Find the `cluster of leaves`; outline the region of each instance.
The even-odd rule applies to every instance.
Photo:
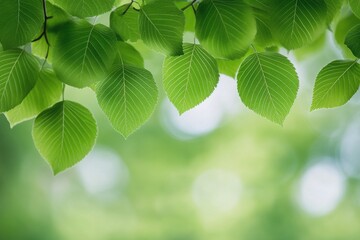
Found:
[[[88,109],[75,102],[64,100],[65,85],[81,88],[89,87],[95,91],[100,106],[109,119],[113,127],[125,137],[129,135],[147,120],[154,110],[158,97],[158,90],[152,74],[144,68],[144,61],[140,53],[132,46],[132,42],[141,41],[150,48],[164,55],[163,74],[163,87],[169,99],[181,113],[193,108],[210,96],[218,84],[220,72],[237,78],[239,95],[244,104],[255,112],[281,125],[289,112],[297,95],[299,80],[294,66],[285,56],[278,53],[280,47],[292,50],[313,44],[323,37],[328,28],[336,24],[335,37],[350,60],[338,60],[330,63],[321,70],[315,82],[314,95],[311,109],[335,107],[346,103],[358,91],[360,76],[360,24],[360,0],[348,0],[348,4],[341,0],[129,0],[47,0],[0,0],[0,112],[4,113],[12,126],[34,117],[33,137],[37,150],[51,165],[55,174],[71,166],[82,159],[93,147],[97,133],[96,121]],[[97,24],[93,17],[110,12],[110,26]],[[183,43],[184,31],[194,33],[194,42]],[[342,9],[346,13],[343,19],[333,21]]]

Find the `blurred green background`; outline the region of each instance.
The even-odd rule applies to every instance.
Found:
[[[65,98],[78,101],[93,111],[100,127],[96,147],[81,163],[54,177],[48,165],[40,156],[34,147],[31,136],[32,120],[11,129],[4,116],[0,115],[0,239],[69,240],[161,239],[178,240],[231,240],[235,239],[262,240],[360,240],[360,112],[360,94],[356,95],[349,103],[340,108],[310,112],[313,83],[320,69],[334,59],[343,59],[342,54],[334,42],[332,34],[323,37],[312,46],[293,52],[280,51],[291,59],[300,75],[300,90],[295,105],[282,128],[256,115],[245,107],[238,98],[235,79],[222,75],[218,86],[213,95],[196,108],[180,116],[161,92],[157,110],[147,124],[126,140],[115,132],[98,106],[93,91],[67,88]],[[161,65],[164,57],[152,52],[138,42],[136,46],[146,60],[147,69],[151,70],[161,90]]]

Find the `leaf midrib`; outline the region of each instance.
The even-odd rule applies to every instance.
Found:
[[[356,64],[357,64],[357,60],[355,61],[340,75],[331,86],[322,97],[318,102],[322,102],[328,94],[341,78]]]
[[[188,70],[186,79],[185,90],[183,96],[183,100],[182,98],[181,103],[183,107],[185,106],[186,96],[187,95],[189,82],[191,69],[192,67],[193,58],[196,46],[197,45],[193,45],[193,49],[192,49],[190,58]]]
[[[92,25],[92,27],[89,33],[89,35],[86,43],[85,50],[81,66],[81,69],[80,76],[84,75],[83,74],[84,67],[85,65],[85,61],[87,53],[89,46],[90,39],[93,31],[95,27],[95,25]],[[82,77],[81,80],[82,82]]]
[[[159,34],[164,41],[167,42],[166,37],[164,37],[162,33],[160,31],[148,16],[144,10],[142,8],[142,11],[141,11],[151,24],[154,28]]]
[[[267,92],[270,99],[270,101],[274,109],[276,114],[279,118],[280,119],[281,119],[280,115],[277,109],[274,104],[271,94],[269,90],[269,88],[266,78],[261,62],[258,52],[255,52],[256,57],[258,61],[260,67],[261,73],[263,77],[266,89],[266,93]]]
[[[15,61],[10,71],[8,76],[4,87],[4,91],[2,93],[1,100],[2,102],[6,91],[6,89],[10,79],[10,77],[12,74],[14,70],[14,69],[23,53],[24,53],[24,51],[23,49]]]
[[[224,27],[224,30],[226,34],[227,39],[230,40],[229,34],[227,30],[226,25],[220,12],[216,6],[216,4],[212,1],[214,0],[210,0],[210,1],[214,7],[220,18],[221,22]]]
[[[295,5],[294,14],[292,24],[291,33],[290,37],[292,38],[294,33],[295,24],[296,20],[297,10],[298,4],[298,0],[296,0]]]

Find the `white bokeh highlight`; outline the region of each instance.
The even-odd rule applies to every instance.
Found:
[[[129,177],[129,173],[127,168],[125,164],[117,154],[110,150],[103,148],[97,148],[92,151],[89,155],[76,166],[76,169],[79,175],[81,181],[84,187],[88,193],[101,196],[102,195],[108,193],[121,191],[128,183]]]
[[[345,178],[338,168],[334,165],[330,159],[322,159],[322,160],[309,168],[305,172],[300,181],[297,199],[300,206],[305,212],[313,216],[322,216],[327,214],[334,210],[337,206],[341,200],[344,194],[346,186]]]
[[[242,188],[241,182],[239,178],[236,174],[232,172],[219,169],[214,169],[203,172],[196,179],[193,184],[192,191],[192,198],[195,205],[200,212],[202,214],[206,216],[218,216],[224,214],[229,213],[236,208],[239,202],[241,196]]]

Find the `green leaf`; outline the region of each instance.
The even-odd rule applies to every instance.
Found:
[[[115,44],[116,46],[116,37],[112,30],[100,24],[92,25],[83,20],[72,22],[70,22],[63,26],[59,34],[54,48],[53,65],[55,71],[60,80],[69,85],[80,88],[87,87],[94,83],[104,79],[115,57],[116,53]]]
[[[359,24],[360,24],[360,19],[356,17],[351,13],[349,15],[341,19],[336,26],[335,31],[335,39],[338,45],[340,46],[343,53],[346,58],[354,58],[354,56],[347,46],[345,44],[345,39],[349,31],[355,26]]]
[[[184,30],[185,18],[183,12],[177,8],[173,2],[167,1],[156,1],[148,4],[142,7],[140,11],[139,26],[141,37],[145,44],[146,44],[151,48],[164,54],[174,56],[183,54],[182,43],[183,34]]]
[[[55,175],[60,172],[74,165],[86,156],[94,146],[97,134],[97,127],[96,122],[90,111],[81,105],[77,103],[69,101],[63,101],[56,104],[52,107],[42,112],[35,120],[33,127],[33,139],[36,147],[41,155],[51,166]]]
[[[26,0],[0,0],[0,41],[5,49],[13,48],[19,46],[20,46],[32,41],[40,31],[44,20],[42,6],[42,1]]]
[[[294,67],[290,61],[279,53],[265,52],[263,53],[255,53],[246,58],[240,67],[239,72],[237,76],[238,80],[238,91],[241,98],[245,105],[257,113],[274,122],[280,124],[282,124],[290,110],[296,97],[299,85],[299,81]]]
[[[239,58],[241,59],[232,60],[220,59],[216,59],[219,70],[219,72],[233,78],[235,78],[239,68],[240,64],[243,62],[244,58]]]
[[[20,105],[9,111],[5,114],[11,126],[12,127],[24,121],[31,119],[35,117],[40,113],[54,104],[60,99],[62,92],[62,82],[58,81],[53,71],[49,69],[45,69],[40,72],[39,78],[37,81],[34,88],[33,88]]]
[[[158,91],[154,80],[150,72],[142,68],[126,65],[121,65],[114,68],[114,69],[103,82],[99,83],[96,89],[97,98],[100,106],[109,119],[113,127],[126,138],[144,123],[152,114],[156,105],[158,96]]]
[[[128,10],[129,3],[118,8],[110,14],[110,28],[114,30],[114,31],[121,40],[125,41],[129,40],[133,42],[135,42],[140,38],[139,25],[139,13],[131,7]],[[124,13],[127,8],[126,14],[124,14]]]
[[[358,89],[360,81],[360,65],[356,61],[342,60],[337,60],[332,62],[323,68],[318,75],[316,79],[314,90],[313,99],[311,110],[322,108],[330,108],[340,106],[348,102]]]
[[[348,33],[345,39],[345,43],[347,46],[357,58],[360,58],[360,24],[352,28]]]
[[[285,48],[290,49],[294,49],[299,48],[313,41],[317,38],[324,32],[326,28],[327,6],[323,0],[273,0],[272,6],[273,8],[271,13],[272,19],[272,29],[274,35]]]
[[[358,0],[349,0],[349,3],[354,14],[359,18],[360,18],[360,1]]]
[[[142,68],[144,68],[144,61],[140,53],[131,45],[127,43],[123,42],[117,42],[117,53],[118,53],[117,57],[116,64],[125,65],[130,65]]]
[[[23,50],[14,49],[1,52],[0,53],[0,112],[4,112],[8,111],[21,103],[23,100],[35,85],[39,73],[40,67],[38,62],[36,58]]]
[[[110,11],[114,3],[114,0],[100,0],[102,1],[96,0],[54,0],[54,3],[61,7],[71,14],[75,16],[82,17],[89,17],[99,15],[106,12]]]
[[[196,34],[202,46],[210,53],[217,58],[235,59],[244,55],[254,39],[256,32],[256,23],[251,7],[244,3],[243,0],[229,0],[225,1],[221,0],[204,0],[199,5],[196,15]]]
[[[199,45],[188,44],[184,44],[184,55],[175,57],[166,57],[164,62],[163,71],[163,82],[164,88],[171,102],[175,105],[179,112],[181,114],[204,101],[214,90],[217,85],[219,78],[219,74],[216,60]]]
[[[328,24],[331,23],[335,16],[339,13],[344,1],[345,0],[325,0],[325,2],[327,6],[327,22]]]

